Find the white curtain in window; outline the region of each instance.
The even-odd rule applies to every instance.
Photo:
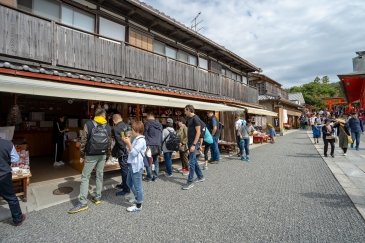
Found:
[[[100,17],[100,23],[99,34],[116,40],[123,41],[125,40],[125,27],[122,25],[104,18]]]

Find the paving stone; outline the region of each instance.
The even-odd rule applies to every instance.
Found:
[[[307,136],[306,132],[300,131],[278,138],[276,143],[258,147],[251,151],[251,163],[243,162],[234,158],[226,158],[216,165],[210,165],[209,170],[203,172],[206,178],[205,182],[196,184],[193,188],[187,191],[181,190],[181,185],[186,182],[186,178],[175,172],[171,178],[162,177],[156,182],[144,183],[145,199],[141,213],[126,213],[126,207],[130,204],[121,197],[115,197],[115,190],[111,189],[103,192],[103,202],[100,206],[90,205],[89,210],[75,215],[69,215],[65,212],[72,206],[72,201],[42,210],[31,212],[27,221],[19,228],[15,228],[4,222],[0,223],[0,241],[7,242],[128,242],[363,242],[365,238],[365,222],[346,193],[336,179]]]

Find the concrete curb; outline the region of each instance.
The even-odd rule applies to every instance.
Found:
[[[337,163],[335,158],[330,157],[326,157],[321,153],[321,149],[324,145],[318,145],[314,144],[314,139],[310,136],[313,134],[309,131],[307,131],[307,135],[320,155],[331,171],[336,179],[342,187],[353,203],[355,207],[363,218],[365,221],[365,194],[352,182],[350,177],[342,169]],[[351,163],[350,159],[347,156],[346,161],[347,159],[350,165]],[[335,147],[335,152],[339,149]]]

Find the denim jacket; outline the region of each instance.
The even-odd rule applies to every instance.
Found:
[[[147,148],[146,143],[145,137],[143,135],[139,135],[133,140],[132,145],[132,150],[130,151],[129,152],[127,163],[131,165],[132,167],[133,173],[137,173],[138,172],[142,169],[144,168],[143,156],[145,156],[146,148]]]

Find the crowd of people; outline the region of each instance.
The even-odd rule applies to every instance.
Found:
[[[314,143],[319,143],[319,138],[323,137],[324,149],[324,156],[327,157],[328,155],[328,148],[330,144],[330,156],[334,157],[334,152],[336,140],[338,140],[339,146],[343,151],[343,155],[346,156],[349,144],[352,149],[359,151],[360,141],[360,137],[364,130],[364,124],[365,122],[363,113],[354,112],[347,116],[348,115],[337,116],[328,112],[315,112],[311,114],[303,114],[300,118],[301,128],[305,129],[308,125],[312,128]]]

